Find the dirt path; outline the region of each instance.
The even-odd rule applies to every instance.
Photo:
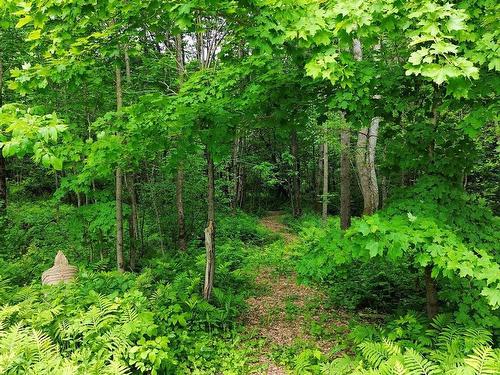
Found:
[[[257,338],[265,340],[259,352],[259,367],[263,369],[258,374],[279,375],[287,374],[286,370],[275,363],[269,358],[273,348],[293,345],[295,340],[310,340],[310,321],[318,319],[322,309],[321,303],[324,297],[317,291],[306,286],[297,284],[296,275],[290,271],[285,274],[277,274],[276,269],[271,265],[260,268],[255,280],[258,288],[264,290],[264,294],[247,299],[249,310],[245,318],[246,325],[249,330],[256,332]],[[285,246],[293,245],[297,238],[282,222],[283,212],[270,212],[260,221],[263,225],[272,231],[279,234],[284,238]],[[327,343],[318,342],[322,350],[328,351],[331,346]],[[305,319],[304,314],[308,314],[308,319]],[[314,306],[311,311],[310,306]]]

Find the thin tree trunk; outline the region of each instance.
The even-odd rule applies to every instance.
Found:
[[[292,185],[293,217],[299,217],[302,212],[301,203],[300,172],[300,168],[298,150],[298,146],[297,133],[295,129],[293,129],[291,135],[291,153],[293,157],[293,168]]]
[[[351,226],[351,201],[350,186],[351,182],[350,163],[350,132],[348,128],[344,127],[341,131],[341,155],[340,166],[341,170],[340,205],[341,229],[345,230]]]
[[[125,268],[124,267],[123,244],[123,219],[122,196],[122,173],[121,168],[117,168],[115,172],[115,189],[116,211],[116,242],[117,264],[117,268],[119,272],[124,272]]]
[[[377,179],[375,160],[377,140],[380,121],[379,117],[373,118],[369,129],[367,154],[369,179],[369,189],[371,204],[372,204],[371,213],[374,213],[378,209],[380,200],[379,195],[379,189]]]
[[[131,213],[129,217],[129,225],[130,247],[130,269],[135,270],[137,262],[137,248],[139,236],[138,217],[138,209],[137,196],[135,186],[135,179],[133,175],[125,176],[131,207]]]
[[[159,237],[161,254],[162,253],[163,255],[165,253],[165,249],[163,231],[161,224],[160,214],[159,209],[154,196],[153,199],[153,209],[155,213],[155,220],[157,225]]]
[[[244,138],[239,138],[240,145],[239,148],[239,153],[240,155],[238,159],[239,163],[238,162],[237,175],[237,188],[235,198],[236,196],[236,207],[240,209],[243,205],[244,193],[244,182],[245,174],[244,165],[241,160],[241,156],[244,155],[245,149],[245,142]]]
[[[187,247],[186,239],[185,216],[183,199],[184,183],[185,180],[184,175],[184,166],[182,160],[177,167],[176,178],[176,200],[177,216],[178,238],[178,245],[180,250],[184,251]],[[175,37],[177,72],[179,84],[179,91],[184,81],[184,62],[183,47],[182,34],[180,34]]]
[[[186,239],[185,218],[183,199],[184,173],[184,166],[180,162],[177,169],[176,178],[176,199],[177,215],[178,237],[178,245],[180,250],[184,251],[187,247]]]
[[[232,175],[233,182],[232,199],[231,204],[231,208],[234,215],[241,204],[242,188],[242,166],[240,162],[240,154],[242,151],[242,145],[243,143],[241,137],[236,137],[233,143],[232,161],[233,177]]]
[[[323,145],[323,186],[322,209],[322,218],[325,222],[327,220],[328,210],[328,192],[329,194],[328,185],[329,168],[328,151],[328,143],[325,141]]]
[[[388,185],[387,178],[385,175],[381,177],[381,208],[383,208],[385,207],[387,203],[388,193]]]
[[[364,205],[363,214],[370,214],[371,206],[369,187],[370,180],[369,171],[367,167],[366,156],[367,143],[368,135],[368,128],[364,127],[358,133],[358,137],[356,147],[356,152],[355,156],[356,166],[360,183],[360,186],[363,198]]]
[[[92,180],[91,185],[92,183],[93,200],[94,204],[97,204],[96,189],[96,187],[95,180]],[[56,174],[56,186],[57,184],[57,172]]]
[[[322,199],[321,194],[323,179],[323,156],[324,152],[323,148],[324,144],[322,142],[319,146],[319,154],[317,158],[318,163],[317,168],[315,183],[315,209],[318,213],[322,212]]]
[[[429,319],[433,319],[437,315],[438,311],[438,305],[437,288],[434,280],[432,277],[432,266],[426,266],[425,271],[425,276],[426,298],[426,307],[427,315]]]
[[[122,195],[122,171],[120,167],[117,167],[115,173],[115,197],[116,205],[115,209],[116,213],[116,242],[117,264],[118,271],[124,272],[123,241],[123,218]],[[116,103],[117,111],[120,111],[122,107],[122,96],[121,73],[119,65],[115,66],[116,86]]]
[[[432,277],[432,266],[428,265],[425,269],[425,278],[426,300],[426,307],[427,315],[429,319],[433,319],[437,315],[439,306],[438,302],[437,293],[437,287],[435,281]],[[431,110],[431,119],[434,131],[436,131],[438,123],[438,113],[437,108],[438,104],[437,97],[437,87],[435,84],[434,89],[434,98]],[[431,163],[435,162],[434,161],[434,151],[435,143],[433,140],[429,146],[429,158]]]
[[[162,254],[165,254],[165,249],[163,231],[161,223],[161,217],[160,213],[156,199],[156,195],[153,191],[151,195],[153,210],[155,214],[155,220],[158,230],[159,239],[160,243],[160,249]],[[148,180],[151,184],[155,182],[154,177],[154,171],[155,167],[153,166],[151,169],[151,174],[148,173]],[[143,236],[144,227],[145,215],[142,215],[143,222],[142,225],[142,248],[144,248],[144,234]]]
[[[206,152],[208,185],[207,196],[208,210],[207,208],[208,224],[205,233],[206,261],[205,280],[204,284],[203,295],[206,300],[210,299],[214,284],[215,262],[215,175],[213,159],[211,153],[207,148]]]
[[[7,207],[7,180],[6,161],[3,155],[3,147],[0,147],[0,217],[5,216]],[[2,57],[0,54],[0,107],[4,106],[3,105],[3,66]]]
[[[127,85],[128,83],[130,86],[131,80],[131,75],[130,60],[127,48],[125,48],[124,51],[124,55],[125,69]]]

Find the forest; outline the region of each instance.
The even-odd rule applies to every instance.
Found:
[[[342,375],[500,375],[500,137],[498,93],[500,89],[500,3],[493,0],[0,0],[0,375],[195,374]]]

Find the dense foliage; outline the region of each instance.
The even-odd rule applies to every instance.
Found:
[[[500,236],[498,92],[500,88],[499,3],[491,0],[181,0],[30,0],[0,0],[0,374],[237,374],[288,371],[298,374],[499,374]],[[75,280],[48,286],[44,275],[61,251],[77,271]]]

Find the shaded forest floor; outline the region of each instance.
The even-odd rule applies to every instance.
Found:
[[[284,213],[274,210],[261,219],[261,224],[268,229],[281,237],[274,245],[275,254],[267,254],[265,250],[259,260],[259,266],[255,272],[256,295],[248,299],[248,311],[243,317],[246,330],[251,333],[258,349],[256,356],[258,360],[257,373],[262,374],[275,375],[288,374],[286,367],[295,367],[294,363],[287,363],[293,356],[294,352],[306,349],[313,353],[317,351],[326,354],[334,351],[340,354],[343,350],[340,346],[339,335],[345,337],[348,331],[349,314],[343,311],[329,309],[325,304],[326,298],[318,289],[297,283],[297,278],[289,259],[289,251],[297,240],[297,236],[289,230],[287,226],[282,223]],[[278,258],[275,253],[281,254]]]

